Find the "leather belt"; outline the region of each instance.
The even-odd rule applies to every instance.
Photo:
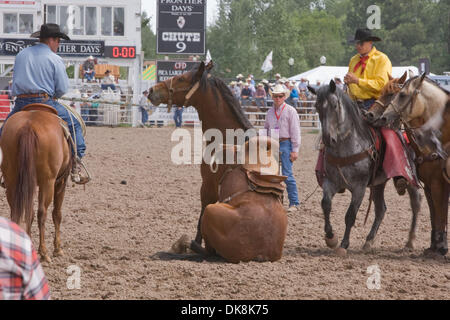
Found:
[[[280,143],[281,142],[286,141],[291,139],[289,138],[279,138]]]
[[[22,94],[17,96],[17,98],[35,98],[39,97],[52,98],[46,93],[35,93],[31,94]]]

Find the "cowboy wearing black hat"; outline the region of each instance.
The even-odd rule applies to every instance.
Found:
[[[379,51],[373,46],[373,42],[382,40],[380,38],[372,35],[370,29],[357,29],[354,39],[348,41],[355,45],[355,49],[359,53],[351,58],[348,72],[343,80],[348,86],[351,98],[358,101],[362,107],[366,110],[379,98],[383,87],[389,82],[388,74],[392,75],[392,65],[387,55]]]
[[[15,105],[5,121],[13,114],[20,111],[27,105],[35,103],[39,103],[46,104],[56,109],[60,118],[67,122],[72,136],[76,142],[76,150],[77,158],[75,162],[72,174],[72,178],[75,183],[82,184],[87,183],[89,178],[80,176],[81,166],[81,159],[84,155],[86,147],[80,122],[62,105],[55,100],[61,97],[69,90],[69,81],[63,59],[56,54],[61,39],[70,40],[68,36],[62,32],[57,24],[49,23],[42,25],[39,31],[35,32],[30,36],[33,38],[39,38],[39,43],[33,46],[24,49],[17,55],[15,60],[13,78],[12,95],[16,97]]]
[[[389,81],[389,77],[392,73],[392,65],[387,55],[379,51],[373,46],[373,42],[381,41],[380,38],[372,35],[370,29],[357,29],[354,39],[350,40],[350,43],[354,44],[358,54],[352,57],[349,64],[349,70],[343,81],[348,85],[349,94],[352,99],[357,101],[360,107],[367,111],[375,101],[381,96],[381,91]],[[406,191],[407,181],[403,176],[398,176],[394,178],[394,183],[398,193],[403,196]],[[412,166],[411,162],[405,159]]]

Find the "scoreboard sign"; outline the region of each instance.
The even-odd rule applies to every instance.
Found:
[[[198,66],[200,62],[186,61],[157,61],[157,83],[162,82],[172,77],[184,74],[186,72],[190,71]]]
[[[190,54],[205,55],[205,38],[206,16],[206,0],[157,0],[157,10],[158,14],[157,19],[157,54]]]

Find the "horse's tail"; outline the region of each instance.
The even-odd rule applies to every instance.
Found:
[[[35,158],[37,149],[38,137],[30,125],[20,128],[18,134],[18,144],[19,148],[18,153],[18,172],[14,196],[14,203],[12,213],[12,220],[19,223],[25,210],[25,221],[28,229],[30,228],[33,215],[33,200],[35,188],[37,181]]]

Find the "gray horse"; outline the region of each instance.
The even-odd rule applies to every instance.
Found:
[[[375,168],[378,155],[374,146],[374,141],[369,127],[364,121],[359,107],[343,91],[336,87],[335,81],[331,81],[329,85],[320,87],[317,91],[309,86],[308,89],[317,96],[316,107],[322,126],[322,140],[325,147],[325,161],[326,173],[323,184],[323,196],[321,205],[323,210],[325,222],[325,242],[331,248],[336,248],[338,243],[337,238],[333,232],[330,219],[333,195],[346,189],[350,191],[352,195],[351,202],[345,216],[346,230],[340,246],[335,252],[340,256],[346,256],[351,229],[355,222],[356,216],[365,194],[366,187],[370,187],[375,208],[375,219],[363,249],[367,252],[371,247],[386,210],[384,195],[384,190],[388,179],[383,171]],[[421,205],[421,198],[417,188],[408,184],[407,190],[409,195],[412,209],[412,220],[407,247],[412,248],[415,235],[416,222]]]

